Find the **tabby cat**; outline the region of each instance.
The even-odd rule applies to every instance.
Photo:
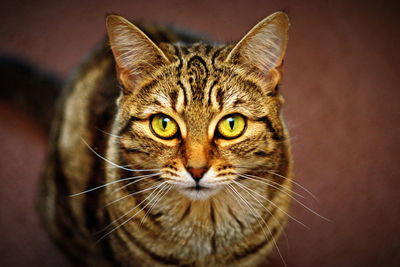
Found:
[[[108,15],[106,21],[108,38],[82,63],[64,89],[51,130],[51,149],[42,184],[40,199],[41,216],[50,235],[70,257],[75,265],[92,266],[257,266],[266,262],[266,257],[273,251],[286,223],[291,195],[291,158],[289,142],[280,111],[283,99],[277,88],[282,76],[281,68],[288,38],[288,16],[281,11],[264,19],[235,45],[223,45],[212,43],[202,37],[187,33],[174,27],[146,24],[137,27],[118,15]]]

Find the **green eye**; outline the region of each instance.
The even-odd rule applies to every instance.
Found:
[[[178,127],[177,123],[170,117],[166,115],[162,114],[158,114],[154,116],[153,116],[150,123],[151,128],[156,136],[157,136],[164,139],[170,139],[174,138],[177,133],[179,128]]]
[[[217,126],[218,131],[221,136],[226,139],[233,139],[238,137],[244,132],[246,125],[245,117],[239,114],[231,114],[226,116],[220,120]]]

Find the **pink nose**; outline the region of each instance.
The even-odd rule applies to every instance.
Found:
[[[208,168],[204,167],[199,168],[187,167],[188,172],[190,173],[193,178],[193,179],[197,181],[201,179],[206,172],[207,172]]]

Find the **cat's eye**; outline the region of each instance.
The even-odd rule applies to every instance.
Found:
[[[241,136],[244,131],[246,127],[246,122],[245,117],[239,114],[231,114],[222,118],[219,122],[217,126],[217,129],[220,136],[226,139],[233,139],[238,137]]]
[[[176,122],[170,117],[164,114],[157,114],[152,117],[150,122],[150,126],[154,134],[159,137],[163,139],[170,139],[175,138],[178,132],[179,128]]]

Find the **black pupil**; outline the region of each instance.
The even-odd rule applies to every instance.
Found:
[[[163,118],[162,121],[162,126],[164,130],[165,130],[169,121],[169,118]]]
[[[235,118],[230,117],[232,118],[228,118],[230,128],[231,128],[232,131],[234,127],[234,122],[235,124],[234,119]]]

